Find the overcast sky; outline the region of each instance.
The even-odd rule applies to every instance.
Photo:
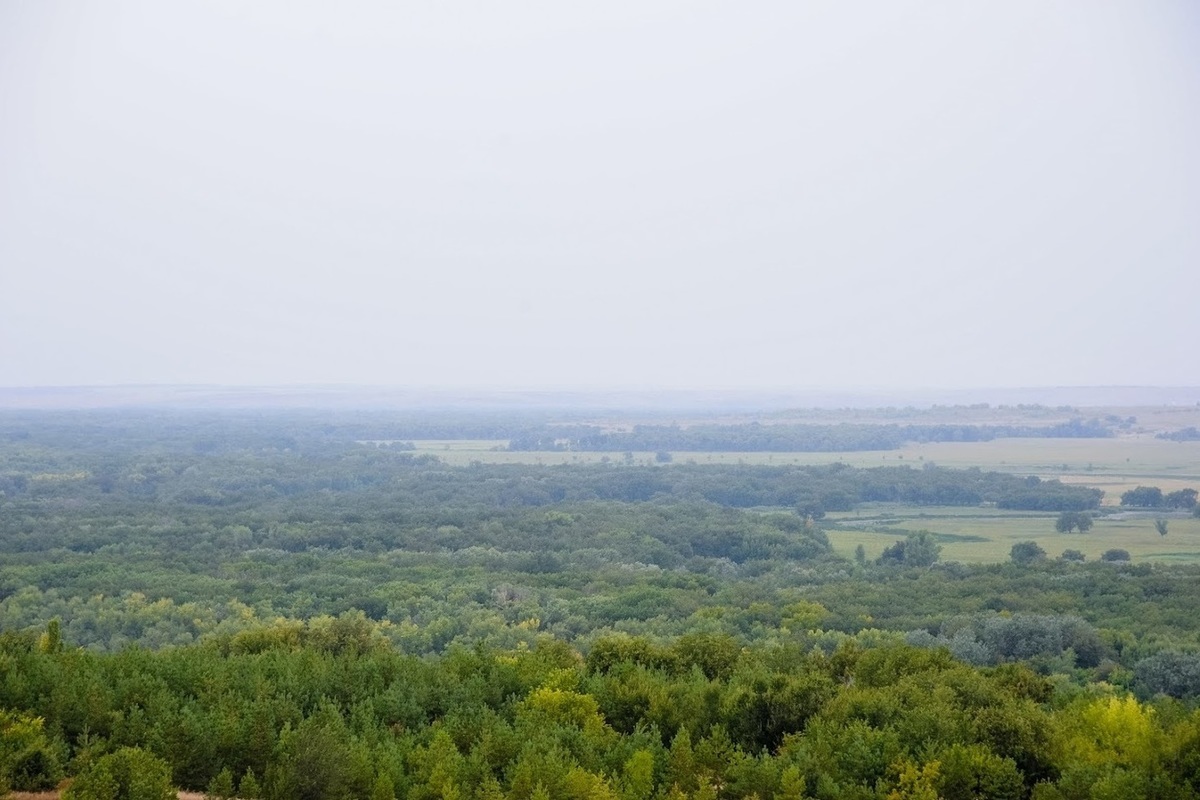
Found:
[[[1200,383],[1200,3],[1180,2],[591,2],[72,2],[0,0],[0,385],[360,383],[455,387],[589,388],[936,387]]]

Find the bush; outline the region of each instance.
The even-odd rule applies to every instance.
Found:
[[[928,567],[937,562],[940,557],[941,546],[937,544],[932,535],[926,531],[921,531],[908,534],[904,540],[899,540],[893,545],[885,549],[877,561],[880,565],[897,564],[902,564],[906,566]]]
[[[989,665],[1036,658],[1058,658],[1070,651],[1074,654],[1076,666],[1095,667],[1108,653],[1095,628],[1079,617],[1068,615],[1018,614],[1010,617],[997,615],[974,615],[957,617],[946,621],[936,637],[923,630],[911,632],[905,641],[919,647],[947,647],[956,658],[977,665]]]
[[[176,792],[171,784],[169,767],[166,762],[145,751],[135,747],[126,747],[100,758],[80,774],[63,795],[63,800],[175,800]]]
[[[1010,551],[1010,558],[1014,563],[1022,565],[1028,565],[1040,561],[1045,560],[1047,556],[1046,552],[1035,542],[1029,541],[1027,542],[1021,542],[1013,545]]]
[[[22,713],[0,710],[0,796],[5,796],[4,788],[20,791],[35,791],[52,788],[61,776],[61,770],[56,753],[44,733],[42,719]]]
[[[1131,561],[1131,554],[1126,550],[1118,548],[1114,548],[1106,551],[1101,555],[1101,560],[1108,562],[1127,562]]]
[[[1180,699],[1200,696],[1200,655],[1165,652],[1140,660],[1134,668],[1135,686],[1149,695],[1164,694]]]

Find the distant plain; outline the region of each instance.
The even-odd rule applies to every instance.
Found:
[[[975,467],[1100,488],[1106,493],[1094,528],[1085,534],[1060,534],[1054,528],[1056,515],[983,508],[910,507],[881,504],[828,515],[830,540],[838,552],[851,557],[860,543],[870,559],[908,532],[925,530],[938,535],[943,560],[982,563],[1005,562],[1014,542],[1035,540],[1053,559],[1067,549],[1079,550],[1091,561],[1109,549],[1127,549],[1135,560],[1200,563],[1200,519],[1179,513],[1119,512],[1120,494],[1138,486],[1158,486],[1165,492],[1200,487],[1200,441],[1172,442],[1155,434],[1200,424],[1200,409],[1189,407],[1049,409],[955,407],[927,409],[823,410],[726,417],[721,423],[773,423],[980,424],[1051,423],[1077,416],[1116,416],[1138,420],[1128,431],[1111,438],[1000,438],[989,441],[913,443],[895,450],[846,452],[670,452],[671,464],[804,465],[842,463],[857,467],[910,465],[918,469],[930,464],[954,468]],[[413,441],[417,454],[431,454],[455,466],[476,462],[556,465],[598,463],[653,465],[660,463],[653,452],[537,451],[508,451],[506,439]],[[641,420],[603,419],[596,423],[626,428]],[[1160,537],[1155,528],[1155,518],[1168,519],[1168,535]],[[710,420],[679,420],[683,425]]]

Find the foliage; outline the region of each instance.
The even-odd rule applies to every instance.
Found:
[[[1063,511],[1059,515],[1056,521],[1055,526],[1056,531],[1062,533],[1072,533],[1075,529],[1084,534],[1093,527],[1094,521],[1093,517],[1090,513],[1084,512]]]
[[[46,736],[42,718],[23,713],[4,710],[0,703],[0,786],[19,791],[36,791],[51,788],[56,784],[62,773],[56,750]]]
[[[233,800],[235,796],[233,777],[232,773],[228,767],[224,767],[209,783],[205,793],[205,800]]]
[[[1164,506],[1164,496],[1162,490],[1157,487],[1138,486],[1134,489],[1124,492],[1121,496],[1120,502],[1122,506],[1156,508]]]
[[[1197,508],[1197,499],[1200,494],[1196,489],[1186,488],[1167,493],[1164,497],[1164,504],[1169,508],[1191,510]]]
[[[900,540],[884,550],[877,562],[881,564],[903,565],[917,567],[928,567],[937,562],[940,556],[941,547],[935,541],[930,533],[926,531],[920,531],[908,535],[904,540]]]
[[[825,797],[870,796],[876,787],[905,796],[1017,798],[1061,774],[1089,786],[1110,779],[1105,764],[1179,785],[1198,717],[1164,713],[1120,695],[1056,696],[1052,683],[1019,665],[973,668],[941,650],[891,645],[865,646],[846,639],[832,653],[793,646],[736,648],[709,665],[698,661],[706,640],[652,642],[624,636],[598,643],[586,660],[552,639],[515,651],[455,650],[437,658],[406,656],[388,648],[335,652],[280,638],[268,649],[249,653],[214,644],[154,652],[135,650],[109,655],[70,650],[51,654],[9,638],[0,648],[0,663],[8,664],[0,701],[46,717],[84,766],[68,797],[166,797],[171,770],[213,797],[225,797],[239,773],[241,797],[256,797],[256,764],[266,771],[261,797],[451,797],[479,791],[490,797],[654,798],[677,790],[691,797],[720,785],[736,796],[774,797],[785,791]],[[993,617],[970,622],[980,642],[1012,657],[1085,647],[1086,625],[1077,620]],[[114,751],[88,761],[100,741]],[[1140,668],[1139,683],[1155,675],[1152,663]]]
[[[1109,653],[1097,631],[1083,619],[1074,616],[1022,614],[1007,616],[992,614],[954,616],[942,624],[936,636],[923,629],[909,633],[908,643],[924,647],[945,647],[956,657],[973,664],[992,665],[1013,661],[1062,659],[1070,656],[1070,667],[1096,667]]]
[[[1028,565],[1036,562],[1045,560],[1047,556],[1046,551],[1033,541],[1014,544],[1011,549],[1011,553],[1010,557],[1013,563],[1024,565]]]
[[[1199,571],[1191,567],[1047,561],[980,566],[940,562],[937,535],[921,532],[896,542],[879,564],[835,556],[821,514],[867,502],[1002,504],[1069,512],[1094,507],[1100,493],[1047,481],[973,470],[769,466],[481,465],[459,468],[370,440],[402,441],[435,431],[514,435],[546,420],[281,416],[164,415],[0,415],[0,704],[3,777],[22,788],[52,786],[69,763],[76,797],[165,796],[171,782],[216,797],[245,798],[585,798],[635,800],[751,797],[997,797],[1176,796],[1200,776],[1200,720],[1194,713]],[[1124,724],[1137,734],[1128,746],[1113,737]]]
[[[1162,652],[1138,661],[1134,669],[1135,685],[1145,695],[1165,694],[1177,698],[1200,698],[1200,655],[1174,652]]]
[[[163,760],[137,747],[124,747],[102,757],[81,772],[63,795],[64,800],[174,800],[176,793],[170,783],[170,768]]]

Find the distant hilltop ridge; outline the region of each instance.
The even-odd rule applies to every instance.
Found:
[[[399,410],[430,409],[641,409],[774,410],[792,408],[873,408],[972,404],[1104,407],[1139,406],[1200,406],[1200,387],[1107,386],[950,389],[828,389],[816,388],[661,390],[650,388],[554,390],[481,389],[452,389],[427,387],[330,385],[246,386],[196,385],[119,385],[113,386],[43,387],[0,387],[0,409],[39,409],[52,410],[130,408],[199,409],[288,409],[323,408]]]

